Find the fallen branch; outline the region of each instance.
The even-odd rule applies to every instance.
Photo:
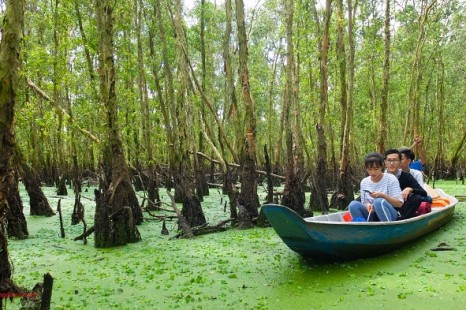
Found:
[[[74,241],[83,240],[95,231],[95,230],[94,226],[92,226],[88,229],[82,234],[78,236],[73,239]]]
[[[224,220],[214,225],[210,226],[203,226],[198,228],[194,228],[193,231],[194,235],[199,236],[197,235],[202,235],[217,232],[224,231],[229,229],[223,226],[231,222],[235,221],[236,220],[232,218],[228,218],[230,219]]]
[[[229,228],[223,227],[223,226],[228,223],[235,221],[236,220],[232,218],[228,218],[230,219],[224,220],[214,225],[210,226],[207,225],[209,224],[206,224],[192,228],[192,231],[195,236],[203,235],[211,233],[226,231]],[[179,233],[171,238],[171,239],[178,238],[182,236],[182,233]]]
[[[156,220],[160,221],[165,220],[170,220],[179,218],[176,216],[174,216],[158,215],[152,215],[151,214],[152,218],[146,218],[145,221]]]

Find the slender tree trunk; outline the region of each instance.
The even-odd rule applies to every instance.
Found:
[[[150,115],[149,98],[146,79],[142,40],[141,36],[142,34],[143,15],[142,13],[144,8],[142,0],[135,0],[135,7],[137,12],[136,19],[136,23],[137,31],[136,29],[137,41],[138,68],[139,74],[138,78],[141,121],[142,135],[145,164],[150,170],[153,163],[153,154],[151,136],[151,128]]]
[[[67,176],[67,172],[65,168],[63,133],[63,125],[64,121],[62,113],[57,113],[56,117],[58,118],[56,125],[56,140],[55,138],[53,148],[56,152],[57,175],[55,176],[58,180],[57,185],[57,195],[68,195],[65,183]],[[59,0],[54,0],[54,16],[53,39],[54,46],[53,49],[53,100],[57,106],[61,107],[61,101],[58,87],[61,83],[61,80],[58,65],[60,56],[59,47],[59,36],[58,31],[59,27]]]
[[[316,173],[317,177],[313,185],[313,190],[311,194],[311,203],[317,204],[324,213],[328,212],[329,205],[327,195],[327,188],[329,183],[328,172],[327,149],[327,145],[325,131],[325,116],[328,103],[328,61],[329,37],[330,21],[332,13],[332,7],[331,9],[332,0],[326,0],[326,4],[323,30],[320,47],[321,56],[320,61],[320,102],[318,114],[318,122],[316,126],[318,146],[317,147],[317,154]]]
[[[381,115],[379,121],[380,122],[378,147],[377,148],[380,153],[384,152],[386,147],[385,143],[388,139],[388,124],[387,119],[388,99],[389,91],[390,69],[390,41],[391,43],[390,34],[390,0],[385,0],[385,8],[384,31],[384,52],[383,75],[383,86],[381,96]]]
[[[207,71],[206,60],[207,56],[206,51],[206,13],[205,15],[206,7],[205,0],[202,0],[200,5],[201,11],[200,23],[201,33],[201,66],[202,70],[201,75],[201,87],[203,92],[207,94]],[[197,196],[202,203],[203,199],[203,196],[209,194],[209,188],[207,183],[207,179],[205,174],[205,170],[204,161],[199,159],[198,156],[194,156],[193,161],[195,169],[195,176],[196,192]],[[199,151],[203,153],[205,152],[205,147],[203,139],[204,139],[203,134],[199,131]],[[205,103],[199,108],[202,110],[201,114],[205,115]]]
[[[96,0],[95,4],[98,36],[99,36],[99,66],[101,99],[107,116],[107,139],[104,150],[103,167],[103,176],[100,186],[100,192],[97,202],[95,217],[95,247],[111,247],[139,241],[140,236],[135,224],[142,223],[142,213],[138,201],[131,183],[122,145],[119,135],[115,82],[115,70],[113,54],[113,9],[111,0]]]
[[[244,12],[244,4],[243,0],[236,0],[236,10],[239,48],[239,71],[242,90],[242,95],[245,108],[245,134],[244,138],[241,164],[242,168],[241,179],[241,192],[239,200],[240,207],[239,214],[239,224],[241,228],[246,228],[252,225],[252,219],[258,216],[259,199],[257,193],[257,182],[255,174],[256,166],[256,120],[254,102],[250,91],[250,87],[248,67],[248,51]]]
[[[175,137],[178,136],[178,127],[173,118],[175,115],[174,106],[175,108],[175,96],[173,70],[169,56],[167,39],[163,16],[162,14],[160,0],[155,0],[153,5],[154,9],[154,23],[158,26],[156,32],[155,26],[149,26],[149,44],[151,57],[155,59],[156,53],[154,39],[157,34],[161,42],[161,49],[164,75],[166,83],[165,88],[167,90],[162,89],[162,86],[159,75],[159,68],[153,63],[152,70],[157,93],[157,97],[160,105],[163,118],[164,127],[165,127],[168,145],[169,171],[169,175],[167,183],[167,188],[171,188],[174,174],[175,160]],[[162,96],[166,93],[166,97]]]
[[[178,131],[175,158],[174,162],[175,180],[175,185],[178,196],[183,204],[181,213],[190,227],[200,226],[207,223],[199,200],[195,193],[194,181],[192,177],[193,167],[193,161],[190,154],[192,151],[192,144],[189,142],[194,140],[192,131],[189,131],[189,123],[190,121],[189,116],[193,116],[192,106],[187,96],[189,69],[187,55],[185,55],[186,47],[186,39],[184,35],[182,12],[182,5],[180,0],[175,0],[174,5],[174,14],[173,25],[175,32],[177,79],[178,85],[177,85],[176,108],[177,113],[171,115],[173,123],[178,125]]]
[[[281,143],[274,146],[274,136],[278,138],[278,134],[280,137],[282,132],[276,133],[276,119],[274,109],[274,104],[275,88],[275,84],[277,73],[278,61],[280,57],[282,45],[279,43],[278,51],[275,55],[273,63],[272,75],[270,78],[270,82],[268,92],[268,96],[267,100],[268,104],[268,117],[267,121],[268,127],[267,139],[268,143],[270,158],[270,162],[276,164],[278,159],[275,158],[276,154],[276,149],[281,149]]]
[[[339,75],[341,92],[340,97],[340,102],[342,113],[341,155],[340,159],[339,172],[337,183],[337,191],[332,195],[331,205],[336,208],[340,209],[344,209],[354,198],[350,160],[351,141],[350,136],[352,128],[352,116],[353,112],[352,105],[352,95],[354,71],[354,45],[352,31],[353,20],[352,13],[352,1],[348,0],[348,40],[350,45],[349,66],[349,84],[347,81],[346,68],[347,68],[343,22],[344,21],[343,0],[337,0],[338,15],[337,34],[337,57],[339,65]]]
[[[403,136],[403,142],[404,144],[412,138],[409,137],[418,136],[419,134],[419,113],[420,109],[419,104],[419,98],[420,86],[422,78],[422,52],[425,42],[426,25],[430,13],[434,8],[438,0],[433,0],[430,4],[426,5],[424,11],[419,18],[418,37],[412,64],[411,69],[411,73],[409,85],[408,99],[406,121]]]
[[[304,167],[298,167],[302,162],[302,153],[299,154],[299,137],[296,130],[292,130],[292,119],[290,116],[290,110],[295,108],[296,103],[293,88],[295,84],[294,75],[294,59],[293,36],[293,26],[294,4],[293,0],[286,0],[285,5],[287,44],[286,79],[284,102],[285,109],[284,120],[286,140],[287,170],[282,204],[294,210],[303,217],[305,213],[304,205],[305,201],[305,195],[297,173]],[[295,157],[301,157],[301,161],[295,161]],[[296,152],[293,150],[294,145]]]

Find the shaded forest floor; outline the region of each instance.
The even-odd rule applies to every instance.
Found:
[[[82,233],[82,225],[70,226],[74,197],[71,189],[68,197],[56,197],[54,188],[43,188],[52,208],[56,210],[58,199],[62,199],[61,204],[64,219],[66,239],[60,238],[59,217],[44,218],[26,215],[30,237],[26,240],[9,240],[10,258],[14,268],[13,280],[20,286],[31,288],[49,271],[54,278],[52,309],[302,309],[347,309],[356,306],[360,309],[389,308],[399,307],[403,309],[421,308],[425,309],[454,308],[463,300],[466,293],[466,202],[458,203],[452,222],[402,249],[380,257],[343,263],[317,263],[306,261],[287,248],[271,228],[256,228],[242,231],[234,230],[201,236],[191,240],[169,240],[175,233],[175,221],[166,223],[171,235],[161,236],[162,222],[148,221],[138,227],[142,236],[142,242],[111,249],[94,249],[92,235],[87,245],[72,239]],[[224,211],[225,196],[212,188],[202,205],[209,223],[214,224],[229,217]],[[85,207],[88,226],[92,225],[95,205],[92,188],[82,194],[90,199],[81,199]],[[466,186],[444,181],[435,185],[452,195],[466,195]],[[436,252],[430,250],[443,242],[457,250]],[[21,190],[25,214],[29,214],[28,196]],[[7,309],[17,309],[19,301],[7,302]],[[165,190],[161,190],[162,200],[168,204],[169,200]]]

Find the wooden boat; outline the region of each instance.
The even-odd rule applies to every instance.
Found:
[[[350,213],[346,211],[306,218],[303,218],[295,212],[287,207],[275,204],[264,205],[262,209],[276,232],[289,248],[306,258],[310,257],[315,258],[352,259],[379,255],[395,249],[440,227],[451,220],[458,200],[438,189],[436,199],[441,199],[448,204],[444,206],[432,207],[432,212],[408,219],[390,222],[351,222]]]

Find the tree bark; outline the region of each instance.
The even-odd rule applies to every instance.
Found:
[[[242,95],[245,108],[245,134],[243,144],[242,156],[241,160],[242,164],[241,181],[241,193],[239,199],[239,203],[242,208],[239,208],[239,227],[244,228],[252,226],[252,219],[258,216],[259,199],[257,193],[257,182],[255,174],[256,166],[256,123],[254,102],[250,91],[250,87],[248,67],[248,51],[244,12],[244,4],[243,0],[236,0],[236,7],[237,25],[239,48],[239,71],[242,90]],[[243,210],[247,214],[242,214]]]
[[[388,139],[388,124],[387,120],[388,100],[389,91],[390,69],[390,40],[391,42],[390,33],[390,0],[386,0],[385,3],[384,35],[384,53],[383,74],[383,78],[382,82],[383,86],[381,96],[381,109],[380,124],[379,131],[378,152],[383,153],[386,147],[385,143]]]
[[[137,53],[139,77],[138,77],[141,120],[141,127],[142,133],[144,161],[146,166],[150,168],[153,164],[153,154],[151,136],[151,131],[152,127],[150,119],[150,111],[148,90],[147,86],[145,68],[145,64],[143,52],[142,31],[143,15],[142,13],[144,8],[142,0],[135,0],[136,16]]]
[[[303,217],[306,213],[304,208],[305,196],[302,186],[298,177],[298,173],[303,167],[299,167],[299,161],[295,161],[295,157],[301,157],[302,164],[302,153],[299,152],[300,148],[298,146],[300,142],[297,130],[292,130],[292,117],[290,117],[290,110],[295,108],[295,98],[293,90],[294,80],[294,58],[293,35],[293,25],[294,5],[293,0],[287,0],[285,3],[287,46],[286,77],[284,102],[285,107],[284,122],[286,141],[287,168],[286,179],[282,200],[282,204],[294,210]],[[294,146],[296,151],[293,150]]]
[[[2,223],[4,215],[8,221],[8,233],[10,237],[25,238],[28,236],[27,225],[23,212],[23,206],[19,195],[18,186],[18,181],[12,170],[12,164],[11,160],[14,154],[16,146],[16,142],[14,132],[14,112],[16,101],[16,91],[18,84],[20,61],[19,55],[22,36],[24,9],[24,1],[7,1],[7,5],[2,30],[2,40],[0,46],[0,158],[0,215]]]
[[[113,13],[112,0],[96,0],[95,5],[97,25],[99,40],[99,59],[100,93],[107,119],[106,127],[107,131],[105,146],[103,150],[102,177],[100,184],[100,192],[97,199],[95,218],[95,247],[110,247],[124,245],[130,242],[136,242],[140,240],[140,236],[136,226],[142,222],[142,211],[131,183],[122,145],[119,135],[115,82],[115,70],[113,54]]]
[[[311,195],[311,210],[319,206],[324,213],[328,212],[329,205],[327,195],[327,188],[329,183],[328,172],[327,149],[327,144],[325,132],[325,118],[328,101],[328,58],[330,21],[332,13],[332,7],[331,9],[332,0],[327,0],[325,10],[323,30],[320,45],[320,101],[318,115],[318,122],[316,125],[317,139],[318,143],[317,148],[317,152],[316,175],[318,176],[313,183],[313,189]]]
[[[343,4],[343,0],[337,0],[337,12],[338,16],[337,33],[337,57],[339,65],[339,76],[341,92],[340,97],[340,104],[342,111],[342,127],[339,171],[337,183],[337,189],[333,195],[331,201],[331,206],[339,209],[343,209],[347,207],[350,201],[354,199],[353,183],[352,181],[350,161],[350,149],[351,142],[350,135],[352,128],[352,117],[353,113],[352,102],[352,92],[353,86],[347,84],[353,83],[354,69],[354,46],[352,32],[353,19],[352,16],[352,1],[348,0],[348,41],[350,41],[350,46],[349,83],[347,82],[346,69],[347,64],[346,59],[344,32],[343,23],[344,19]]]
[[[426,32],[426,25],[430,13],[435,7],[437,3],[437,0],[432,0],[432,2],[423,7],[423,11],[419,19],[418,31],[419,30],[415,51],[411,68],[411,74],[409,83],[409,87],[407,109],[405,126],[403,136],[404,145],[410,138],[408,137],[419,136],[419,115],[420,107],[419,98],[420,86],[422,78],[422,52],[426,38],[425,34]]]
[[[34,169],[26,163],[22,162],[21,165],[21,171],[22,179],[29,197],[30,199],[30,215],[43,216],[51,216],[55,215],[55,213],[50,206],[48,201],[43,192],[40,185],[39,177]]]
[[[170,117],[173,124],[178,127],[176,138],[173,166],[175,185],[175,201],[182,202],[183,206],[181,213],[190,227],[200,226],[207,223],[199,200],[195,193],[194,180],[192,176],[193,168],[193,159],[190,157],[194,147],[192,143],[194,140],[194,135],[189,124],[194,113],[192,105],[187,95],[189,72],[188,56],[185,36],[183,28],[182,7],[180,0],[175,0],[174,5],[174,17],[172,21],[175,32],[177,80],[176,106],[172,107]]]
[[[16,92],[18,86],[18,82],[20,62],[20,51],[23,29],[23,24],[25,0],[11,0],[6,1],[0,46],[0,282],[1,286],[11,291],[17,287],[11,281],[11,267],[8,255],[7,239],[4,233],[6,230],[11,237],[24,238],[28,236],[27,226],[22,209],[21,199],[19,199],[18,182],[11,169],[11,160],[15,151],[16,143],[13,127],[14,127],[14,116],[17,97]],[[8,227],[5,227],[5,220],[8,220]]]

